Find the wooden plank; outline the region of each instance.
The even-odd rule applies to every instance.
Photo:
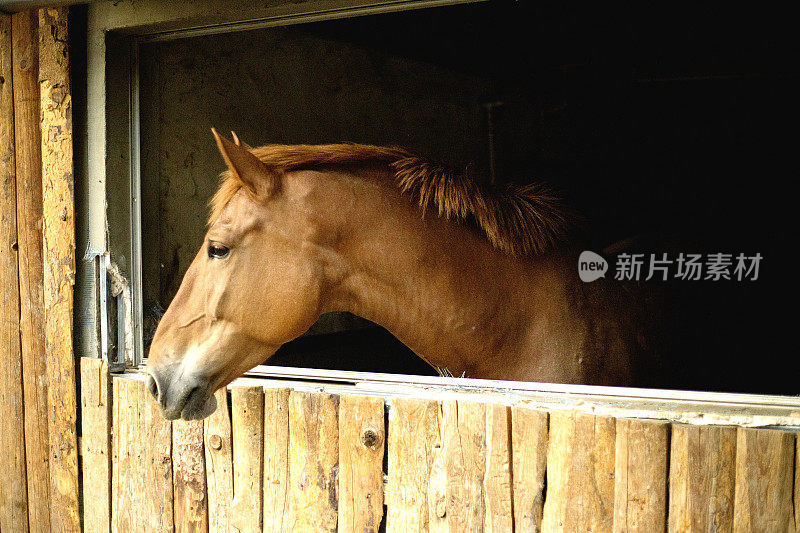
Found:
[[[289,408],[289,422],[290,442],[289,451],[290,503],[289,529],[296,529],[322,531],[337,531],[338,483],[338,411],[339,397],[335,395],[291,391],[290,395]]]
[[[485,502],[485,517],[484,532],[511,532],[513,528],[513,520],[511,456],[510,444],[511,440],[511,411],[509,407],[502,405],[487,405],[486,410],[486,468],[484,480]]]
[[[48,422],[50,461],[50,519],[53,530],[76,531],[80,529],[79,487],[78,472],[76,374],[72,332],[73,304],[73,288],[75,281],[75,235],[73,189],[72,108],[70,83],[68,45],[68,7],[39,9],[39,79],[41,138],[41,170],[43,197],[43,261],[44,329],[47,364],[49,417]]]
[[[110,376],[105,362],[95,358],[81,358],[82,473],[83,479],[83,510],[84,528],[87,533],[109,533],[111,525],[111,429],[112,425]]]
[[[255,387],[231,387],[232,432],[233,436],[233,470],[234,496],[230,513],[231,528],[236,531],[262,531],[263,455],[264,423],[264,396],[262,386]]]
[[[142,461],[144,470],[144,491],[143,495],[145,512],[144,520],[146,524],[147,531],[169,532],[174,530],[173,517],[173,497],[172,448],[172,422],[163,418],[160,407],[155,398],[150,394],[144,393],[141,400],[141,408],[142,432],[139,437],[142,441],[143,453]]]
[[[232,433],[227,387],[216,391],[217,410],[204,421],[204,444],[208,499],[209,531],[229,533],[230,529],[230,509],[233,498],[233,478]]]
[[[542,529],[548,531],[611,531],[613,526],[615,447],[615,418],[555,411],[550,414],[550,427],[547,462],[547,493],[543,512]]]
[[[3,185],[0,191],[0,356],[0,418],[3,422],[3,443],[0,447],[0,530],[11,531],[26,531],[28,527],[28,510],[27,497],[22,356],[20,341],[20,305],[17,240],[13,83],[11,17],[0,13],[0,179]]]
[[[289,445],[289,389],[269,389],[265,391],[264,414],[264,455],[263,532],[281,532],[288,531],[288,509],[289,497],[288,493],[289,473],[288,453]]]
[[[796,450],[795,461],[794,493],[794,510],[795,530],[800,532],[800,440],[796,434],[795,445]]]
[[[620,532],[631,531],[664,531],[666,522],[667,472],[669,424],[662,421],[627,419],[617,419],[615,451],[616,449],[614,516],[613,529]]]
[[[515,531],[522,533],[531,533],[541,531],[548,443],[548,417],[547,412],[524,407],[513,406],[512,411],[513,488],[513,496]]]
[[[173,450],[172,454],[173,484],[174,528],[176,532],[187,532],[208,531],[208,513],[206,493],[206,481],[203,446],[203,421],[191,421],[177,420],[172,423],[173,435]]]
[[[429,522],[427,501],[434,449],[438,444],[440,429],[439,419],[440,411],[439,403],[434,401],[398,398],[391,399],[389,426],[388,453],[387,528],[387,532],[419,532],[428,531]]]
[[[146,525],[146,508],[144,502],[144,481],[145,471],[143,459],[142,426],[141,407],[146,393],[143,381],[115,377],[113,381],[113,435],[112,448],[113,452],[112,475],[112,531],[143,531]]]
[[[791,531],[794,526],[792,492],[794,472],[795,434],[784,431],[764,429],[738,428],[737,433],[736,460],[736,471],[733,531]]]
[[[486,405],[473,402],[443,401],[442,408],[440,447],[435,449],[428,498],[430,524],[429,531],[482,531],[484,525],[485,513],[484,505],[485,493],[483,483],[486,470]]]
[[[13,55],[13,89],[14,95],[17,207],[17,235],[19,250],[20,323],[25,408],[25,441],[26,453],[29,526],[34,530],[46,530],[50,528],[50,489],[47,384],[48,379],[44,338],[43,316],[42,209],[41,148],[39,118],[38,45],[38,24],[36,11],[15,13],[12,17]]]
[[[380,397],[358,396],[341,396],[339,408],[339,491],[338,526],[341,531],[377,532],[383,516],[383,464],[385,444],[384,413],[384,400]]]
[[[670,532],[695,531],[731,531],[733,526],[736,448],[736,428],[729,427],[674,424],[671,429],[668,528]]]

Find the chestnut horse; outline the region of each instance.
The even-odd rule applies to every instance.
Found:
[[[634,377],[634,359],[642,353],[643,338],[635,299],[612,282],[601,280],[584,285],[577,277],[577,254],[563,242],[570,221],[557,200],[540,186],[496,188],[481,186],[469,177],[422,160],[401,149],[351,144],[250,147],[213,134],[228,169],[212,202],[212,212],[206,237],[157,329],[147,360],[148,389],[157,397],[167,418],[201,419],[215,410],[214,391],[269,358],[280,346],[304,333],[325,311],[348,311],[382,325],[428,363],[466,377],[570,383],[629,385]]]

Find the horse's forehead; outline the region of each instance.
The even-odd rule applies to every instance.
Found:
[[[244,190],[239,190],[231,199],[223,209],[218,219],[214,225],[216,229],[222,230],[243,232],[253,228],[266,215],[266,207],[252,197]]]

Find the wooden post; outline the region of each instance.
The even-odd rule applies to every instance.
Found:
[[[206,481],[203,445],[203,421],[191,421],[177,420],[172,423],[173,435],[173,484],[174,526],[176,532],[201,532],[208,531],[208,513],[206,493]]]
[[[110,533],[111,521],[111,396],[110,379],[106,363],[100,359],[90,358],[81,358],[82,465],[83,485],[83,508],[84,528],[87,533]]]
[[[229,533],[230,529],[230,510],[233,499],[233,481],[232,432],[227,388],[223,388],[215,392],[217,407],[214,413],[204,420],[204,448],[205,452],[209,521],[209,532]]]
[[[515,530],[521,533],[532,533],[541,531],[548,441],[548,412],[514,406],[512,410],[513,487]]]
[[[542,522],[544,531],[611,531],[613,524],[615,453],[615,420],[611,417],[589,415],[570,412],[554,412],[550,416],[550,427],[547,466],[547,489]]]
[[[736,464],[736,482],[733,527],[734,531],[787,531],[794,527],[792,492],[794,473],[795,435],[789,432],[777,430],[745,428],[738,428],[737,433]]]
[[[262,530],[262,521],[264,417],[264,394],[261,386],[251,387],[231,387],[231,400],[233,443],[233,470],[234,496],[230,512],[230,522],[233,530],[253,532]]]
[[[289,447],[289,389],[269,389],[265,391],[264,414],[264,462],[263,531],[278,533],[288,531],[289,475],[288,451]]]
[[[643,532],[664,531],[666,523],[667,472],[669,424],[661,421],[626,419],[618,419],[616,426],[616,441],[615,492],[613,529],[618,532],[639,531]]]
[[[61,531],[76,531],[80,529],[77,439],[77,416],[76,377],[72,330],[73,304],[73,287],[75,280],[75,234],[73,193],[72,104],[69,80],[68,31],[68,7],[39,9],[39,93],[41,97],[41,171],[43,196],[44,286],[44,328],[48,384],[50,473],[50,511],[52,528]]]
[[[483,531],[485,515],[484,503],[485,493],[483,482],[486,470],[486,405],[473,402],[458,402],[454,400],[442,401],[442,419],[439,449],[434,449],[434,454],[428,498],[430,525],[430,531]]]
[[[289,416],[290,445],[289,450],[290,496],[290,529],[335,531],[337,527],[339,449],[338,438],[338,396],[329,394],[292,391],[290,395]]]
[[[25,434],[30,529],[47,531],[50,527],[50,482],[47,391],[48,379],[44,338],[43,305],[42,177],[38,69],[38,27],[37,12],[33,10],[14,14],[12,20],[14,67],[13,77],[15,125],[17,206],[17,227],[19,250],[20,326],[25,406]]]
[[[504,405],[486,405],[486,469],[483,483],[485,496],[485,515],[484,532],[511,532],[513,525],[512,485],[511,468],[511,456],[510,443],[511,415],[510,408]]]
[[[0,418],[3,422],[3,444],[0,448],[0,531],[28,531],[28,508],[27,499],[22,364],[20,340],[20,302],[18,268],[15,169],[14,118],[12,52],[12,22],[10,16],[0,14],[0,181],[3,185],[0,189],[0,359]]]
[[[387,527],[387,532],[421,532],[428,531],[429,522],[427,501],[434,452],[438,442],[440,430],[440,407],[437,401],[395,398],[390,403],[388,454]]]
[[[384,399],[379,397],[353,396],[341,396],[339,408],[339,489],[338,526],[340,531],[377,532],[383,516],[383,463],[385,444],[384,415]]]
[[[736,448],[736,427],[695,426],[680,424],[672,424],[669,484],[669,501],[668,528],[670,532],[697,531],[732,531],[733,525]]]
[[[143,485],[144,491],[143,495],[145,513],[144,520],[147,531],[172,531],[174,526],[173,521],[173,497],[172,448],[172,422],[163,418],[160,407],[155,398],[145,391],[141,396],[141,427],[142,431],[139,437],[142,442]]]
[[[146,515],[147,511],[144,501],[144,481],[145,471],[143,459],[143,432],[141,408],[146,393],[143,381],[130,379],[123,377],[113,378],[113,435],[112,448],[113,452],[112,475],[112,532],[131,531],[144,531],[147,525]]]

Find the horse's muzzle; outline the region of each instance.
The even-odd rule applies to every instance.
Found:
[[[216,400],[213,395],[214,391],[210,389],[208,380],[192,376],[181,376],[177,379],[173,379],[154,369],[148,368],[147,373],[146,386],[148,390],[158,402],[166,419],[173,420],[180,418],[186,420],[199,420],[213,413],[216,408]]]

